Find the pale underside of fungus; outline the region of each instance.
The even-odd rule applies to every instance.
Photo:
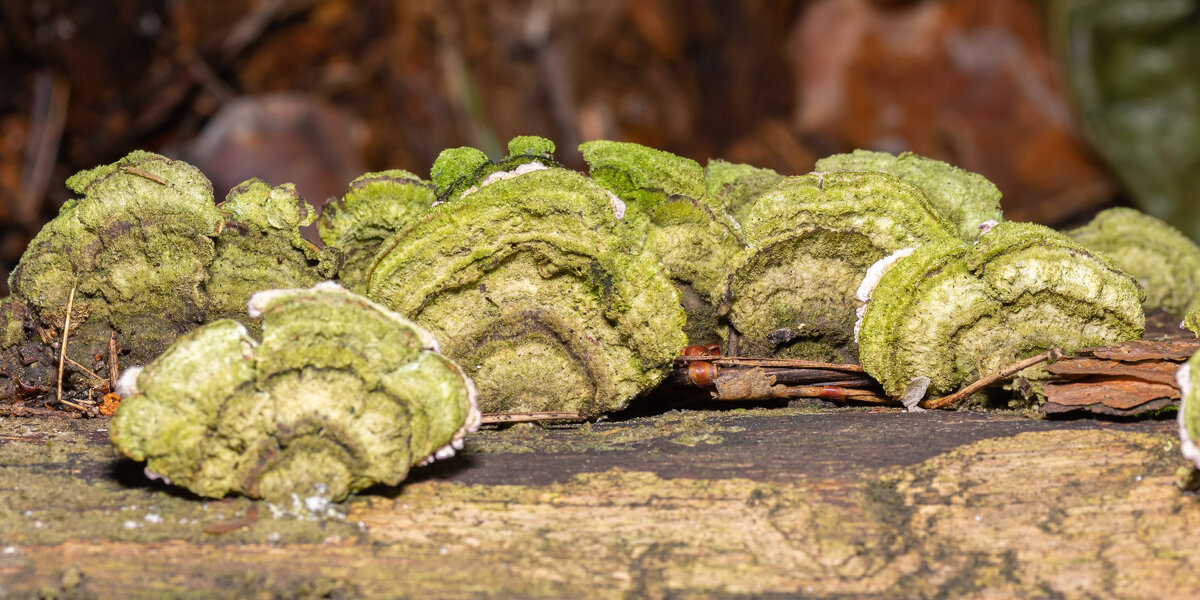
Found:
[[[858,350],[854,339],[856,291],[871,265],[896,250],[936,241],[956,238],[948,224],[940,218],[917,188],[887,174],[875,173],[834,172],[787,178],[760,197],[746,215],[742,230],[748,246],[730,261],[724,271],[725,287],[722,311],[740,337],[740,353],[749,356],[776,356],[838,362],[855,362]]]
[[[308,289],[273,290],[257,293],[250,302],[251,313],[262,317],[262,340],[255,340],[241,323],[227,319],[216,321],[183,336],[155,361],[122,377],[123,403],[110,424],[112,441],[123,455],[147,462],[146,470],[205,497],[220,497],[233,492],[277,502],[316,494],[334,500],[378,483],[394,485],[403,479],[411,467],[432,458],[449,456],[480,423],[473,385],[455,363],[438,353],[432,335],[398,314],[327,282]]]
[[[1101,254],[1091,253],[1066,236],[1039,225],[1008,222],[995,226],[974,245],[954,239],[923,245],[895,264],[881,276],[863,313],[859,337],[861,365],[893,396],[899,396],[914,378],[929,377],[929,395],[943,394],[1022,358],[1056,347],[1065,351],[1139,338],[1145,325],[1139,285]]]
[[[443,351],[465,367],[479,386],[481,407],[486,411],[569,411],[595,415],[623,408],[632,398],[656,385],[667,374],[671,361],[685,344],[678,296],[656,260],[643,253],[625,223],[614,215],[609,193],[588,178],[564,169],[549,167],[500,180],[434,208],[382,249],[367,280],[369,296],[429,328],[442,342]]]
[[[1190,306],[1200,295],[1200,247],[1178,230],[1161,220],[1130,208],[1118,207],[1102,211],[1087,225],[1067,233],[1088,249],[1104,253],[1120,268],[1138,280],[1146,292],[1145,308],[1150,309],[1163,309],[1179,317],[1185,314]]]
[[[706,186],[704,170],[694,161],[666,152],[631,143],[598,140],[581,144],[580,150],[589,166],[591,178],[617,196],[629,212],[626,218],[642,240],[644,250],[661,261],[666,273],[679,290],[688,321],[684,329],[691,344],[715,343],[721,338],[715,310],[723,291],[722,273],[725,265],[742,247],[739,227],[719,198],[711,194]]]

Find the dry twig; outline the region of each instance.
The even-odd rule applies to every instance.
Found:
[[[523,413],[483,413],[481,422],[484,424],[507,423],[549,421],[577,421],[584,420],[583,416],[577,412],[527,412]]]
[[[921,403],[921,407],[929,409],[937,409],[951,406],[965,398],[1002,379],[1009,377],[1026,368],[1048,361],[1055,361],[1061,359],[1065,353],[1059,348],[1054,348],[1045,352],[1010,365],[992,374],[986,376],[952,394],[925,402]]]

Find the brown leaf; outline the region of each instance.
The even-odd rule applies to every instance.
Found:
[[[1164,361],[1152,361],[1140,364],[1132,364],[1108,360],[1081,358],[1070,358],[1046,367],[1047,371],[1055,375],[1066,376],[1080,376],[1103,375],[1132,378],[1169,385],[1173,385],[1175,381],[1175,374],[1178,369],[1178,364]]]
[[[714,399],[727,400],[758,400],[778,397],[786,392],[786,387],[776,384],[775,376],[766,374],[762,368],[756,367],[751,369],[721,376],[716,379],[715,384],[717,390],[713,395]]]
[[[1158,399],[1179,397],[1179,390],[1173,385],[1145,381],[1132,378],[1105,378],[1100,380],[1063,383],[1048,382],[1044,387],[1047,401],[1066,406],[1083,406],[1098,404],[1118,409],[1127,410]]]
[[[1182,361],[1186,360],[1200,349],[1200,339],[1175,339],[1163,341],[1134,340],[1101,347],[1081,350],[1077,354],[1088,354],[1100,359],[1118,360],[1128,362],[1150,360],[1165,360]]]

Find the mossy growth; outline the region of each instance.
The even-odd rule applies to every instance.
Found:
[[[743,220],[759,196],[780,182],[784,177],[773,170],[740,163],[732,163],[719,159],[711,159],[704,168],[704,181],[709,194],[722,202],[727,209],[739,222]]]
[[[332,274],[338,263],[336,250],[321,256],[300,237],[299,227],[312,221],[312,209],[287,185],[274,188],[255,180],[237,187],[219,208],[214,202],[210,181],[190,164],[137,150],[117,162],[78,173],[66,182],[81,197],[67,201],[58,214],[34,238],[9,279],[15,304],[23,306],[21,329],[36,332],[35,341],[45,345],[60,339],[69,303],[71,320],[67,357],[82,365],[96,365],[95,356],[107,357],[112,334],[123,351],[122,364],[145,364],[166,349],[179,336],[212,319],[238,313],[252,291],[282,286],[308,285]],[[17,322],[5,317],[5,344],[17,339]],[[39,370],[28,368],[22,374],[30,383],[49,384]]]
[[[203,322],[208,314],[207,271],[216,254],[214,239],[223,220],[213,201],[210,182],[194,166],[137,150],[116,163],[77,173],[66,184],[83,197],[65,202],[58,216],[45,225],[28,247],[9,280],[13,295],[30,307],[32,319],[40,329],[57,332],[62,328],[67,305],[74,289],[69,357],[89,365],[93,355],[107,353],[110,332],[114,330],[135,361],[146,361],[166,348],[177,336]]]
[[[852,363],[858,356],[854,338],[855,294],[869,266],[895,250],[943,240],[957,239],[949,225],[940,217],[917,188],[885,173],[814,173],[786,179],[761,196],[746,215],[742,230],[748,246],[731,260],[724,271],[724,294],[721,311],[741,337],[739,353],[749,356],[775,356]]]
[[[1002,193],[983,176],[959,168],[946,163],[907,152],[897,155],[860,149],[849,153],[830,156],[817,161],[815,171],[862,171],[883,172],[897,177],[919,188],[938,212],[955,227],[960,237],[966,241],[973,241],[981,235],[980,226],[986,222],[1003,220],[1000,202]]]
[[[456,200],[481,183],[523,173],[527,170],[560,166],[554,158],[555,144],[550,140],[536,136],[518,136],[511,139],[508,145],[509,156],[493,162],[481,150],[471,147],[462,147],[446,149],[439,154],[431,169],[431,178],[439,202]]]
[[[329,282],[307,289],[261,291],[250,301],[250,312],[263,318],[261,343],[250,337],[244,326],[233,320],[218,320],[184,336],[144,369],[128,371],[122,378],[124,400],[111,424],[111,438],[119,451],[130,458],[147,461],[147,469],[202,496],[218,497],[235,492],[276,502],[289,502],[293,495],[337,500],[376,483],[397,484],[412,466],[434,456],[447,457],[480,422],[471,382],[452,361],[440,355],[431,334],[387,309]]]
[[[580,150],[589,166],[591,178],[616,195],[628,209],[625,218],[642,238],[645,250],[661,261],[668,275],[680,290],[688,318],[686,332],[692,344],[715,343],[719,338],[715,313],[723,288],[721,277],[725,264],[742,246],[739,228],[720,199],[710,194],[706,185],[704,171],[697,162],[670,153],[635,144],[600,140],[581,144]]]
[[[273,187],[259,179],[251,179],[233,188],[218,207],[223,218],[222,229],[216,240],[216,256],[210,268],[210,277],[206,288],[210,297],[209,321],[224,318],[241,318],[252,294],[260,290],[294,286],[311,286],[334,275],[341,265],[343,255],[339,249],[331,246],[322,251],[303,238],[299,229],[310,224],[315,220],[315,210],[299,196],[291,183]],[[253,321],[248,322],[252,329],[258,325]]]
[[[887,393],[897,397],[914,377],[930,377],[929,395],[941,395],[1018,360],[1057,346],[1066,351],[1139,338],[1145,325],[1140,286],[1103,255],[1090,252],[1066,236],[1037,224],[1002,222],[972,245],[954,239],[923,245],[882,274],[864,309],[859,338],[861,363],[868,373],[880,381]]]
[[[1104,210],[1086,225],[1067,234],[1089,249],[1104,253],[1119,267],[1139,281],[1146,293],[1145,309],[1163,309],[1178,316],[1184,315],[1190,305],[1200,294],[1200,247],[1180,231],[1159,219],[1130,208],[1119,207]]]
[[[585,176],[560,168],[547,168],[480,183],[474,190],[423,215],[382,249],[368,277],[368,296],[428,327],[443,343],[443,351],[465,367],[479,386],[482,408],[487,412],[552,410],[580,412],[589,416],[620,409],[632,398],[658,384],[685,343],[679,297],[656,259],[640,251],[638,240],[615,214],[611,195]]]
[[[1181,402],[1177,415],[1178,428],[1181,441],[1181,449],[1183,456],[1195,466],[1188,475],[1188,479],[1194,479],[1195,470],[1200,468],[1200,448],[1197,444],[1200,440],[1200,385],[1200,370],[1196,369],[1200,362],[1200,352],[1190,358],[1179,370],[1176,377],[1181,394]]]
[[[430,208],[437,199],[431,183],[403,169],[364,174],[351,182],[346,193],[340,200],[327,203],[322,210],[318,224],[319,235],[326,246],[339,248],[345,254],[345,263],[338,273],[338,280],[349,289],[359,293],[365,293],[367,273],[381,245]]]

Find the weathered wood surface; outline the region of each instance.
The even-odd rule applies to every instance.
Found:
[[[520,425],[475,436],[464,456],[417,471],[404,486],[359,496],[340,509],[344,515],[312,520],[273,515],[270,507],[242,499],[206,501],[145,480],[138,465],[112,458],[102,420],[0,418],[0,597],[235,597],[796,597],[1196,597],[1200,586],[1200,501],[1175,487],[1175,470],[1181,465],[1172,421],[1127,422],[1032,420],[1013,415],[940,412],[908,414],[888,409],[818,412],[794,409],[672,413],[620,422],[554,426]]]

